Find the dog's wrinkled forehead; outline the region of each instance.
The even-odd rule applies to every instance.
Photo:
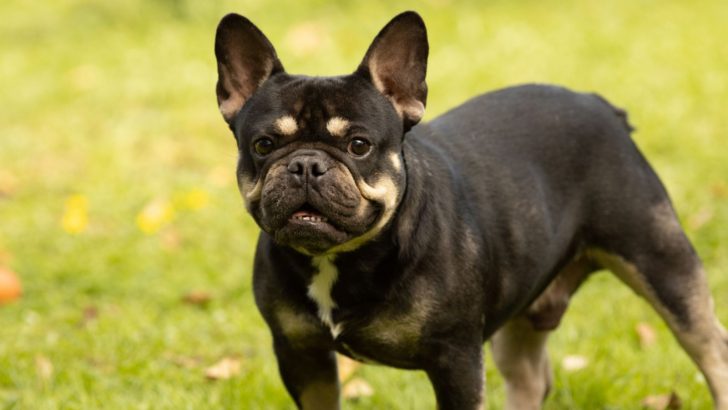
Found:
[[[381,135],[393,131],[387,129],[387,124],[398,124],[394,111],[390,109],[387,101],[360,78],[353,76],[332,77],[324,78],[293,76],[283,73],[266,82],[252,99],[241,119],[243,128],[252,128],[259,133],[273,133],[282,137],[299,140],[309,140],[334,139],[346,137],[350,132],[357,131]],[[390,121],[375,121],[390,117]]]

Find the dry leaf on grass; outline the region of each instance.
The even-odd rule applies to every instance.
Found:
[[[17,178],[13,174],[8,171],[4,170],[0,170],[0,199],[4,197],[11,197],[14,193],[18,185]]]
[[[241,372],[241,359],[234,357],[225,357],[204,371],[206,376],[209,380],[224,380],[229,379],[237,375]]]
[[[348,400],[352,400],[364,397],[368,397],[373,395],[374,391],[370,384],[361,378],[354,378],[347,382],[344,386],[342,390],[342,396]]]
[[[109,361],[109,359],[101,357],[86,357],[85,362],[88,366],[93,367],[95,371],[104,375],[110,375],[116,373],[116,368],[113,362]]]
[[[212,300],[212,296],[208,292],[200,291],[191,291],[183,296],[182,301],[188,304],[202,307],[206,307],[210,302]]]
[[[90,324],[98,318],[99,312],[97,306],[90,305],[85,307],[82,311],[82,317],[80,321],[80,326],[86,326]]]
[[[652,395],[645,398],[642,402],[642,407],[653,410],[677,410],[682,408],[682,401],[679,397],[674,391],[669,394],[659,395]]]
[[[308,55],[312,54],[321,49],[324,43],[327,38],[327,34],[322,26],[316,22],[311,21],[298,24],[292,27],[285,36],[285,43],[289,50],[299,56]]]
[[[20,280],[16,273],[0,266],[0,305],[15,301],[22,296],[22,285]]]
[[[52,377],[54,369],[52,362],[46,357],[42,355],[36,355],[35,359],[36,371],[39,378],[43,381],[48,381]]]
[[[233,180],[234,172],[226,166],[217,166],[209,171],[207,178],[208,182],[215,186],[220,187],[225,187],[229,185]]]
[[[165,352],[163,358],[173,364],[182,368],[189,369],[199,368],[202,364],[203,360],[200,356],[190,356],[178,355],[171,352]]]
[[[170,227],[161,232],[159,239],[163,248],[168,251],[174,251],[180,248],[182,241],[181,235],[179,233],[176,229]]]
[[[61,221],[62,228],[69,234],[79,234],[83,232],[87,229],[89,222],[89,212],[88,199],[85,195],[79,194],[75,194],[68,197],[65,202],[65,206]]]
[[[714,215],[714,211],[711,207],[707,206],[702,208],[697,212],[690,216],[687,221],[687,225],[693,230],[698,230],[713,219]]]
[[[561,366],[565,371],[570,372],[574,372],[582,369],[588,367],[588,360],[586,357],[579,355],[567,355],[562,359]]]
[[[711,192],[714,198],[724,198],[728,197],[728,186],[725,182],[719,181],[718,181],[711,186]]]
[[[337,354],[337,364],[340,382],[344,382],[348,380],[361,365],[362,364],[345,356]]]
[[[202,210],[208,206],[210,202],[210,198],[209,194],[205,189],[201,188],[193,188],[183,194],[181,204],[185,208],[194,211]]]
[[[639,341],[640,347],[644,349],[648,348],[652,346],[656,343],[657,335],[653,327],[647,323],[641,322],[636,325],[635,330],[637,334]]]
[[[156,198],[147,203],[144,207],[138,214],[136,218],[136,222],[139,229],[146,234],[154,234],[173,220],[175,216],[175,210],[172,203],[165,198]]]

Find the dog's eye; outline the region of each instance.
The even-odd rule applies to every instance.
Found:
[[[274,145],[273,141],[269,138],[264,137],[257,140],[254,144],[254,148],[257,154],[264,156],[273,151]]]
[[[363,156],[367,154],[371,151],[372,145],[370,142],[365,139],[361,138],[355,138],[351,140],[348,146],[348,152],[355,156]]]

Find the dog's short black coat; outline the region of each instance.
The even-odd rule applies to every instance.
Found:
[[[492,340],[495,363],[506,379],[508,409],[539,408],[551,382],[545,351],[546,333],[557,326],[571,296],[591,272],[607,267],[654,305],[707,378],[718,409],[728,408],[728,338],[715,318],[700,262],[678,223],[664,187],[632,141],[625,112],[595,94],[584,94],[549,85],[523,85],[481,95],[425,124],[419,124],[428,95],[425,77],[428,48],[424,24],[416,13],[399,14],[378,34],[355,73],[341,77],[319,78],[287,75],[270,42],[252,23],[239,15],[227,15],[218,26],[215,49],[218,60],[218,100],[221,112],[235,134],[239,152],[238,177],[247,208],[262,228],[254,265],[254,291],[257,303],[271,331],[283,381],[299,408],[328,410],[339,406],[334,350],[357,359],[399,367],[425,370],[431,379],[440,409],[472,409],[482,401],[482,343]]]

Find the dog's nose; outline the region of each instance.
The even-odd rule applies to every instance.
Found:
[[[298,155],[289,162],[287,169],[294,177],[300,181],[308,179],[308,180],[315,179],[323,175],[328,171],[328,167],[322,154],[314,151],[296,154]]]

